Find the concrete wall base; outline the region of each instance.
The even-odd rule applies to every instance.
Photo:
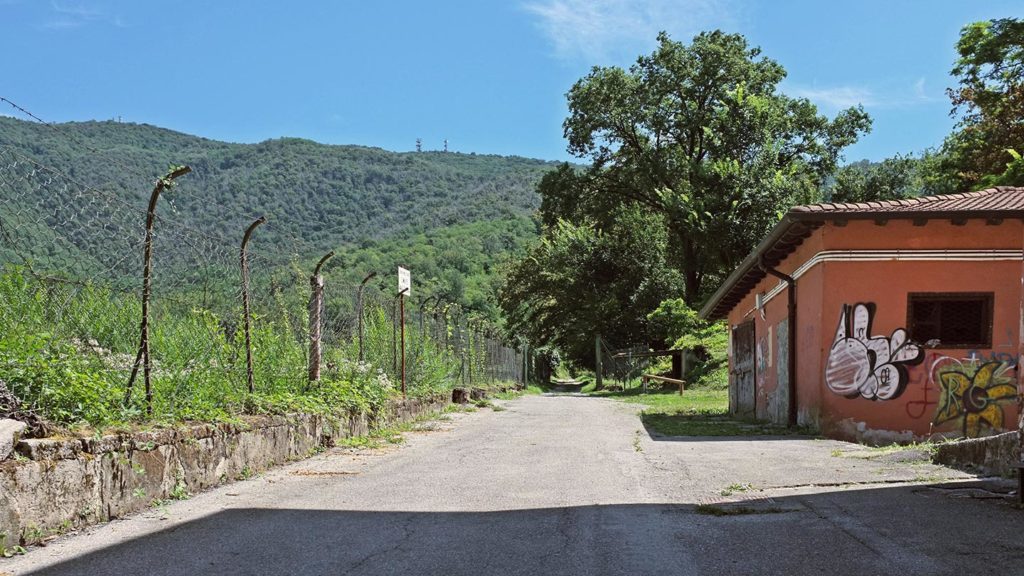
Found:
[[[959,440],[939,445],[933,459],[935,463],[959,467],[968,467],[977,469],[987,474],[1011,477],[1017,474],[1016,466],[1021,460],[1021,449],[1017,430],[987,437]]]
[[[55,438],[19,440],[12,456],[0,463],[0,536],[5,546],[34,544],[56,534],[119,517],[148,508],[152,503],[241,479],[272,466],[304,458],[347,437],[364,435],[377,426],[405,422],[447,407],[451,395],[443,394],[432,397],[391,402],[375,421],[366,413],[344,413],[330,416],[303,414],[245,417],[243,424],[202,424],[88,438]]]

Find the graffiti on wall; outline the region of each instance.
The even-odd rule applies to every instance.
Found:
[[[917,398],[908,399],[905,405],[907,416],[915,420],[926,417],[931,418],[931,414],[935,412],[933,407],[937,404],[937,387],[932,376],[934,366],[937,358],[946,358],[931,351],[925,351],[924,364],[930,368],[910,371],[910,376],[907,390],[919,391],[912,395]]]
[[[843,304],[834,342],[830,350],[826,365],[826,383],[829,389],[838,394],[851,398],[859,396],[874,400],[890,400],[901,395],[908,381],[906,366],[920,362],[923,353],[919,346],[908,341],[906,331],[901,328],[895,329],[890,337],[871,335],[871,325],[874,314],[874,303],[858,303],[852,306]]]
[[[1004,419],[1003,405],[1017,399],[1016,379],[1008,373],[1016,367],[1016,362],[987,361],[980,363],[975,361],[935,363],[937,378],[940,390],[937,409],[933,424],[939,425],[955,421],[961,422],[963,436],[976,438],[985,430],[1002,431]]]

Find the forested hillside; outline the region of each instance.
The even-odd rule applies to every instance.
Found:
[[[384,273],[400,263],[414,268],[418,282],[479,308],[494,310],[490,302],[491,273],[510,253],[538,234],[529,217],[539,206],[536,184],[552,163],[524,158],[436,152],[400,153],[359,146],[331,146],[290,137],[253,144],[234,144],[210,140],[147,125],[112,122],[81,122],[47,125],[0,116],[0,145],[65,174],[78,183],[70,189],[27,186],[37,178],[6,178],[7,205],[48,220],[37,225],[26,223],[20,232],[35,237],[26,249],[40,261],[53,254],[53,230],[65,236],[63,244],[82,252],[72,256],[76,266],[88,265],[100,251],[115,249],[97,227],[56,213],[61,202],[73,202],[72,195],[89,186],[131,207],[96,216],[111,228],[122,225],[114,220],[134,217],[135,206],[140,228],[153,181],[172,164],[187,164],[193,169],[166,198],[157,213],[192,229],[238,242],[245,227],[257,216],[266,215],[269,222],[254,239],[254,248],[294,259],[304,266],[330,250],[337,250],[343,267],[331,274],[344,274],[349,282],[372,269]]]

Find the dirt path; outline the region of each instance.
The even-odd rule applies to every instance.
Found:
[[[0,562],[0,572],[59,574],[533,574],[936,574],[973,573],[983,569],[1014,573],[1024,553],[1019,536],[1022,514],[984,491],[948,482],[972,480],[965,474],[925,463],[906,454],[895,455],[838,442],[798,438],[714,439],[650,438],[639,421],[636,405],[579,396],[532,396],[501,404],[505,410],[461,414],[409,435],[404,445],[380,450],[337,450],[128,519],[64,538],[22,556]]]

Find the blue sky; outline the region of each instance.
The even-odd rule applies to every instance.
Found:
[[[944,89],[953,83],[949,75],[959,28],[971,21],[1007,16],[1024,17],[1024,2],[1016,1],[902,0],[846,2],[787,0],[527,0],[335,1],[281,2],[258,1],[0,0],[1,94],[49,121],[121,118],[221,140],[251,142],[287,135],[335,144],[363,144],[401,151],[414,149],[416,137],[423,139],[425,149],[440,149],[447,137],[451,150],[569,160],[562,134],[566,90],[593,65],[627,65],[654,47],[657,31],[666,30],[674,39],[688,41],[699,30],[717,28],[741,33],[789,71],[781,90],[810,99],[828,114],[861,102],[874,118],[874,131],[846,152],[847,160],[878,159],[939,144],[952,125]],[[18,115],[5,105],[0,113]]]

